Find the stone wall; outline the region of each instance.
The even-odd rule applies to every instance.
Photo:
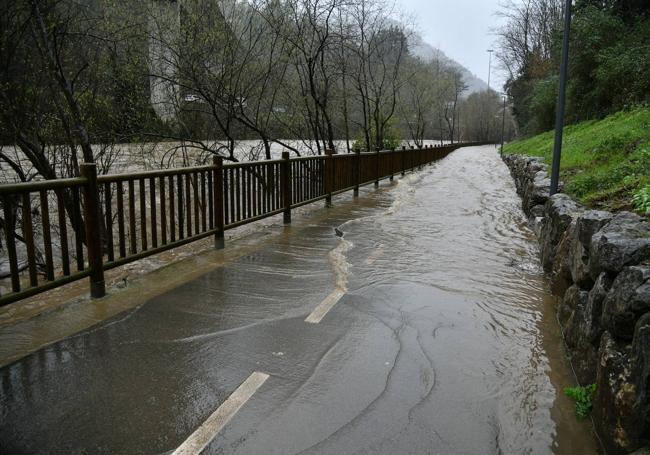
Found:
[[[542,265],[551,278],[551,290],[558,298],[557,315],[576,374],[581,385],[597,383],[593,414],[596,429],[610,454],[629,453],[650,446],[650,221],[630,212],[613,213],[588,209],[561,193],[548,198],[550,181],[547,177],[547,166],[538,158],[508,155],[502,158],[510,169],[523,203],[523,207],[539,240]]]

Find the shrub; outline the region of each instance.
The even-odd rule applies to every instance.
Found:
[[[557,93],[559,79],[555,76],[550,77],[539,81],[534,85],[531,103],[531,109],[533,117],[534,127],[537,131],[546,131],[553,128],[555,120],[555,113]]]
[[[401,144],[400,133],[393,125],[391,121],[385,126],[383,142],[379,147],[383,150],[390,150],[398,148]],[[357,149],[365,150],[365,139],[362,131],[354,142],[352,146],[353,149]],[[376,131],[373,125],[370,132],[370,150],[374,151],[376,147]]]
[[[575,401],[575,409],[576,417],[580,420],[582,420],[589,416],[593,406],[592,400],[596,389],[595,383],[584,387],[576,386],[578,387],[568,387],[564,389],[564,393]]]
[[[650,215],[650,185],[646,185],[635,193],[633,197],[633,202],[636,210],[641,213],[645,215]]]

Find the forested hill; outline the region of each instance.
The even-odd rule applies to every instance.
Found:
[[[475,75],[469,70],[453,59],[449,57],[441,50],[424,41],[421,36],[414,34],[409,40],[409,50],[416,56],[427,62],[438,60],[445,65],[457,68],[461,73],[464,81],[468,88],[464,93],[464,97],[474,93],[481,92],[487,90],[487,83]]]

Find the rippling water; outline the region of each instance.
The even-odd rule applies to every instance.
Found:
[[[349,292],[381,303],[369,306],[356,305],[359,310],[371,312],[392,330],[400,354],[410,359],[397,366],[416,371],[390,386],[397,396],[400,389],[416,390],[403,428],[391,440],[396,448],[405,446],[408,440],[426,440],[440,453],[593,453],[597,450],[588,426],[576,423],[571,406],[561,395],[561,387],[573,384],[568,367],[562,358],[561,344],[546,281],[540,268],[535,237],[528,227],[508,172],[492,147],[461,149],[425,172],[410,175],[392,190],[390,203],[383,211],[345,223],[339,229],[344,232],[348,253]],[[389,453],[384,444],[381,453]]]

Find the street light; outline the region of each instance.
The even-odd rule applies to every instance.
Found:
[[[560,164],[561,157],[566,95],[566,89],[568,74],[569,41],[570,35],[572,0],[566,0],[565,5],[565,11],[562,55],[560,73],[559,92],[557,102],[556,114],[555,137],[551,175],[550,195],[552,196],[558,192]]]
[[[491,63],[492,55],[494,51],[493,49],[488,49],[487,51],[489,54],[489,63],[488,80],[487,97],[487,101],[488,108],[489,110],[490,102],[490,94],[491,72]],[[487,129],[486,127],[487,139],[489,142],[490,138],[490,122],[488,119]],[[490,117],[490,113],[488,110],[488,118]]]
[[[459,105],[456,109],[456,120],[458,123],[458,128],[456,128],[456,131],[458,131],[457,140],[455,141],[460,142],[461,138],[460,133],[460,107]]]
[[[488,49],[487,51],[489,54],[489,62],[488,81],[488,94],[490,90],[491,76],[491,63],[492,55],[494,51],[493,49]]]
[[[501,146],[500,153],[503,154],[504,142],[505,125],[506,107],[506,102],[507,98],[505,94],[503,97],[503,106],[502,121],[501,142]]]
[[[456,111],[457,103],[453,101],[448,101],[446,104],[446,109],[445,114],[446,120],[451,129],[449,130],[450,136],[450,140],[451,144],[454,144],[454,135],[457,126],[455,122],[456,122]],[[447,113],[451,109],[451,119],[449,118]]]
[[[501,119],[502,123],[501,136],[501,147],[500,152],[502,155],[504,146],[505,128],[505,120],[507,107],[507,103],[508,93],[504,92],[496,92],[497,94],[502,96],[503,98],[503,109]],[[498,115],[494,117],[498,119]]]

